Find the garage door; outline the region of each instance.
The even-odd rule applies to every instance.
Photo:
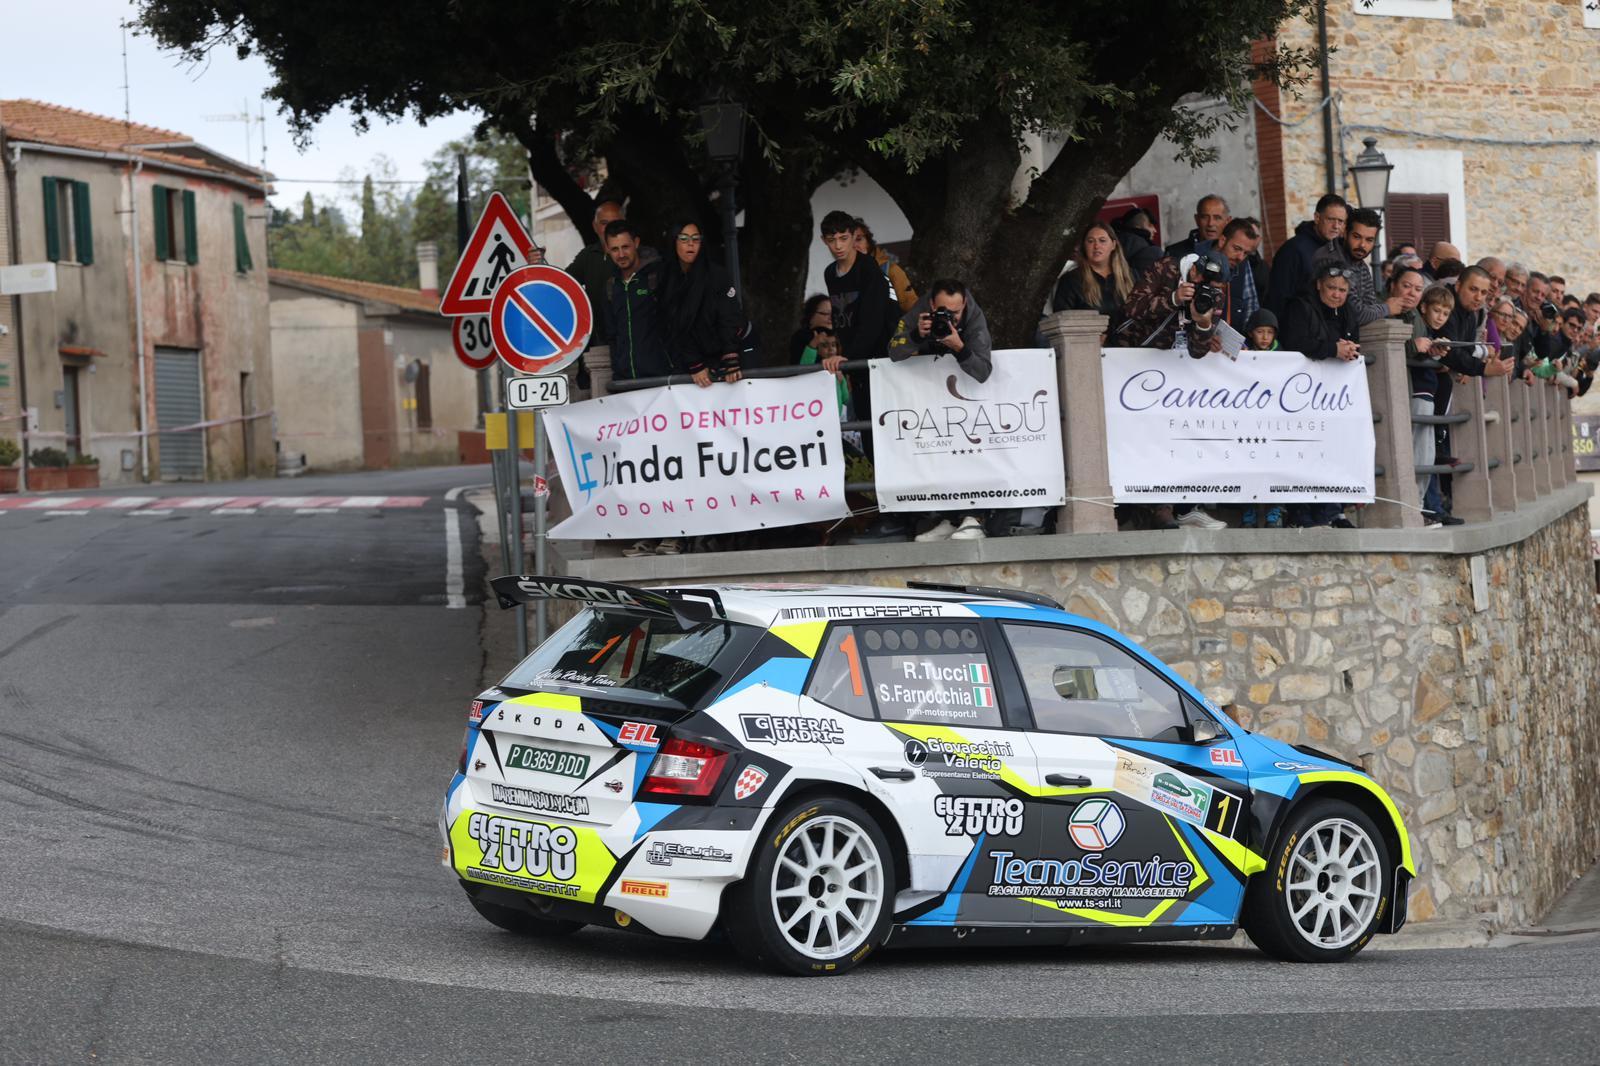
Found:
[[[194,424],[203,420],[203,400],[199,352],[194,350],[157,348],[155,356],[155,380],[157,430]],[[159,475],[162,480],[204,480],[205,474],[204,431],[159,434]]]

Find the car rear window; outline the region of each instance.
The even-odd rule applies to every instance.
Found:
[[[713,692],[738,664],[759,633],[751,628],[718,620],[685,628],[676,619],[617,611],[584,609],[516,666],[501,683],[504,688],[569,691],[587,695],[649,700],[693,708]]]

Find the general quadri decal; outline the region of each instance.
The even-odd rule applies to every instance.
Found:
[[[794,378],[744,381],[732,386],[655,388],[605,397],[542,412],[572,516],[550,531],[552,537],[570,539],[628,539],[711,534],[836,519],[848,513],[844,499],[844,457],[833,377],[819,372]]]
[[[981,384],[960,370],[953,356],[919,357],[902,361],[874,360],[870,363],[874,415],[872,427],[878,505],[883,511],[936,511],[962,507],[1017,508],[1065,504],[1065,478],[1055,354],[1047,349],[995,350],[991,376]]]
[[[1375,490],[1375,441],[1365,365],[1361,361],[1313,360],[1295,352],[1242,352],[1235,361],[1217,353],[1197,361],[1183,353],[1153,349],[1106,349],[1102,364],[1109,464],[1114,501],[1285,502],[1372,502]]]

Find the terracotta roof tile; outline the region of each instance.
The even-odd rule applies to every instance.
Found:
[[[438,314],[439,300],[436,295],[426,295],[415,289],[277,268],[269,270],[269,279],[321,290],[366,301],[392,304],[407,310]]]
[[[237,178],[248,176],[236,170],[191,157],[143,148],[131,151],[131,145],[192,144],[193,139],[182,133],[137,123],[129,123],[79,110],[27,99],[0,100],[0,126],[10,138],[56,146],[98,151],[120,152],[156,162],[209,171]]]

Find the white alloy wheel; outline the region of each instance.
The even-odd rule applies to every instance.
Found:
[[[1284,891],[1289,915],[1298,934],[1310,943],[1326,950],[1347,947],[1365,932],[1372,921],[1382,893],[1382,869],[1376,845],[1367,830],[1346,819],[1334,817],[1317,822],[1299,839],[1290,858]]]
[[[830,960],[847,956],[863,944],[877,924],[884,901],[885,881],[883,859],[870,835],[849,819],[827,814],[807,822],[786,841],[771,874],[771,905],[778,929],[793,949],[811,959]]]

